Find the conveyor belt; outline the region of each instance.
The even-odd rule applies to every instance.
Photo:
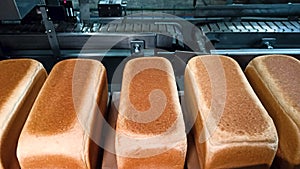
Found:
[[[212,41],[216,49],[241,49],[264,48],[300,48],[300,21],[261,21],[257,22],[251,21],[244,21],[240,22],[215,22],[202,25],[200,27],[204,35],[208,37],[208,39]]]
[[[66,23],[62,22],[64,23],[56,24],[55,27],[57,32],[60,33],[64,32],[65,33],[95,33],[99,32],[104,33],[127,33],[125,32],[132,33],[164,33],[175,34],[177,35],[182,33],[178,31],[178,25],[165,23],[159,24],[161,23],[148,23],[144,24],[138,23],[127,23],[123,24],[119,23],[111,23],[107,24],[95,23],[89,24],[75,23],[77,24],[71,23]],[[1,25],[0,34],[19,33],[44,33],[45,29],[43,25],[39,24],[10,24],[6,25]]]
[[[284,32],[289,33],[294,32],[299,33],[300,31],[300,21],[278,21],[274,22],[229,22],[211,23],[201,26],[201,28],[204,33],[213,32],[262,32],[260,33],[269,32],[277,33],[280,32]]]
[[[80,49],[85,43],[90,36],[98,37],[99,43],[103,49],[111,47],[110,44],[115,45],[118,41],[118,40],[130,37],[131,40],[138,39],[145,42],[145,48],[169,48],[173,46],[180,46],[179,39],[183,39],[183,36],[180,25],[166,22],[162,23],[151,22],[149,23],[111,23],[105,24],[96,22],[87,24],[62,22],[54,25],[56,30],[60,48],[63,49]],[[4,47],[8,49],[45,49],[49,48],[45,32],[45,27],[41,24],[2,24],[0,28],[0,43],[4,44]],[[117,48],[123,48],[130,49],[130,41],[118,45]],[[36,41],[41,42],[37,46]],[[100,45],[96,45],[98,50]]]

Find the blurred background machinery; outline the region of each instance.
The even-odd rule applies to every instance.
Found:
[[[254,56],[266,54],[288,54],[300,58],[300,4],[295,0],[183,0],[149,0],[145,1],[137,0],[34,0],[0,0],[0,59],[27,57],[34,58],[42,62],[49,72],[56,61],[74,57],[83,57],[101,59],[108,71],[110,83],[114,72],[121,61],[129,57],[142,56],[165,56],[172,60],[180,58],[184,63],[192,56],[204,54],[221,54],[230,56],[237,60],[243,69]],[[182,74],[182,70],[178,71],[178,78]]]

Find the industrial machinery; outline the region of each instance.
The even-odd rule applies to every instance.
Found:
[[[89,0],[72,1],[68,0],[25,0],[6,0],[0,2],[0,59],[30,57],[41,61],[49,71],[57,61],[72,57],[100,58],[107,68],[110,83],[115,71],[124,58],[139,56],[166,56],[172,60],[180,60],[185,63],[192,56],[203,54],[223,54],[235,58],[240,64],[243,69],[250,59],[258,55],[267,54],[288,54],[299,58],[300,50],[300,5],[297,1],[277,0],[198,0],[181,1],[177,0],[167,1],[156,1],[150,0],[146,1],[130,0],[101,0],[96,2]],[[183,69],[177,73],[179,80]]]

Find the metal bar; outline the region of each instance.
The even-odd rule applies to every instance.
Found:
[[[118,24],[116,30],[116,32],[125,32],[125,24]]]
[[[108,24],[106,25],[102,25],[99,30],[99,32],[107,32],[108,30]]]
[[[159,32],[163,33],[167,32],[167,29],[165,24],[159,24],[158,26]]]
[[[100,23],[94,23],[92,27],[91,32],[98,32],[101,25]]]
[[[134,24],[133,27],[133,31],[136,32],[141,32],[142,30],[142,24]]]
[[[49,43],[51,48],[53,52],[54,58],[57,59],[61,56],[60,51],[59,44],[56,33],[55,28],[53,23],[48,17],[46,8],[42,6],[40,9],[42,16],[43,21],[46,31]]]
[[[201,25],[202,32],[206,33],[211,31],[210,30],[208,26],[207,25],[203,25],[202,27]]]
[[[300,49],[238,49],[234,50],[211,50],[210,53],[213,54],[230,55],[255,55],[272,54],[283,54],[292,55],[296,55],[300,54]]]
[[[131,56],[131,52],[130,49],[111,49],[109,50],[86,50],[82,51],[78,50],[61,50],[61,54],[62,54],[61,58],[66,57],[126,57]],[[48,50],[15,50],[8,53],[9,55],[18,56],[33,57],[37,56],[39,57],[44,56],[48,56],[52,52]],[[154,56],[155,52],[154,49],[144,49],[144,56]]]
[[[299,22],[295,21],[291,21],[291,22],[295,27],[300,28],[300,26]]]
[[[247,30],[250,32],[254,32],[253,31],[254,28],[248,23],[250,22],[242,22],[242,23],[246,29]]]
[[[265,22],[258,22],[259,25],[265,30],[267,31],[265,32],[274,32],[274,30],[269,27]]]
[[[267,25],[276,32],[280,29],[278,26],[277,26],[272,22],[266,22]]]
[[[91,31],[91,25],[89,24],[84,24],[84,25],[81,31],[84,33],[90,33]]]
[[[84,26],[84,24],[82,23],[77,23],[73,31],[76,32],[82,32],[82,30]]]
[[[241,23],[242,22],[234,22],[233,24],[235,25],[237,29],[242,30],[240,31],[245,32],[246,29],[245,28]]]
[[[79,0],[80,8],[80,18],[81,22],[88,23],[90,19],[90,7],[89,0]]]
[[[3,57],[4,55],[4,53],[2,49],[1,44],[0,45],[0,57]]]
[[[300,3],[294,3],[292,4],[259,4],[261,5],[253,4],[240,4],[242,5],[237,4],[231,5],[218,5],[201,7],[197,7],[195,10],[191,9],[186,9],[187,13],[190,11],[190,13],[194,13],[196,17],[238,17],[236,16],[243,17],[280,17],[295,16],[299,16],[300,14]]]
[[[133,24],[125,24],[125,32],[133,32]]]
[[[300,32],[300,24],[296,21],[291,21],[290,24],[291,22],[292,26],[293,24],[296,29],[295,31],[298,32]]]
[[[150,31],[153,32],[158,32],[158,25],[154,24],[150,24]]]
[[[173,35],[175,34],[175,29],[173,25],[166,25],[167,27],[167,32]]]
[[[231,30],[233,32],[240,32],[239,28],[238,30],[237,27],[235,25],[234,26],[232,22],[225,22],[225,26],[226,24],[230,31]]]
[[[108,30],[107,28],[108,32],[116,32],[117,25],[115,24],[108,24]]]
[[[219,27],[216,25],[218,24],[212,23],[210,24],[209,25],[210,29],[214,32],[216,32],[220,31]]]
[[[281,22],[292,32],[293,32],[297,30],[297,28],[292,24],[288,21],[283,21],[285,22]]]
[[[274,22],[276,26],[277,25],[280,29],[280,31],[285,32],[289,32],[289,29],[284,25],[280,22]]]
[[[142,32],[150,32],[150,25],[148,24],[142,24]]]
[[[229,30],[227,26],[222,22],[218,22],[220,23],[217,23],[220,29],[220,30],[225,32]]]
[[[59,4],[59,0],[46,0],[46,4],[49,5],[58,6]]]
[[[266,30],[265,30],[260,26],[256,23],[258,22],[250,22],[250,25],[253,25],[251,26],[259,32],[266,32]]]

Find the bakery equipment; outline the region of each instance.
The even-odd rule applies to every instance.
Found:
[[[126,15],[126,1],[120,0],[99,0],[98,7],[99,18],[100,17],[118,17]]]
[[[266,4],[256,1],[207,1],[207,0],[182,3],[181,1],[171,1],[167,3],[163,1],[155,3],[151,0],[142,3],[138,0],[126,1],[100,1],[93,4],[92,0],[69,1],[49,0],[45,5],[37,4],[23,19],[13,20],[6,18],[1,13],[0,40],[0,55],[2,59],[8,58],[29,57],[35,58],[42,62],[49,72],[58,60],[73,57],[86,57],[101,58],[108,71],[109,83],[111,80],[114,72],[121,61],[129,56],[176,56],[185,62],[192,56],[202,54],[218,54],[229,55],[238,61],[243,69],[252,57],[264,54],[288,54],[298,57],[300,53],[300,23],[298,17],[300,13],[300,4],[281,1]],[[122,15],[109,13],[114,11],[111,5],[109,12],[103,12],[110,7],[99,13],[99,3],[103,5],[121,4],[123,10],[126,3],[126,13],[122,10]],[[179,69],[177,73],[182,76],[183,69]],[[187,22],[195,25],[195,27],[187,26]],[[160,15],[166,13],[172,15]],[[195,30],[196,26],[200,30]]]
[[[0,20],[18,20],[23,18],[38,4],[43,3],[43,0],[4,0],[0,1]]]
[[[69,1],[48,0],[45,5],[37,4],[23,19],[13,20],[6,18],[1,13],[0,40],[0,59],[24,57],[31,57],[40,60],[49,71],[58,60],[73,57],[85,57],[102,58],[105,66],[107,66],[109,81],[111,81],[113,73],[121,61],[129,56],[176,56],[185,62],[192,56],[202,54],[222,54],[232,56],[244,68],[251,58],[264,54],[289,54],[299,58],[300,48],[300,23],[298,18],[300,14],[300,4],[293,1],[288,2],[280,1],[264,4],[265,1],[212,1],[205,0],[182,3],[181,1],[171,1],[167,3],[162,1],[155,3],[151,0],[142,3],[137,0],[127,1],[102,1],[106,4],[126,4],[126,16],[123,11],[122,16],[109,16],[109,14],[99,17],[98,6],[98,1],[93,4],[92,0]],[[195,27],[187,26],[187,23],[193,23]],[[164,15],[160,13],[165,13],[173,15]],[[179,75],[183,72],[180,68]],[[195,30],[196,26],[200,30]]]
[[[113,11],[98,13],[98,2],[94,8],[88,5],[89,1],[80,1],[75,8],[76,2],[55,0],[57,1],[46,1],[46,6],[40,5],[31,10],[28,15],[13,21],[7,17],[9,7],[1,16],[0,46],[2,57],[35,56],[50,56],[56,59],[78,55],[81,49],[90,36],[97,36],[97,43],[90,48],[96,48],[97,52],[91,52],[97,55],[115,55],[125,57],[131,55],[137,47],[139,55],[155,55],[166,54],[153,49],[161,48],[166,49],[168,54],[178,55],[191,52],[195,54],[207,53],[216,54],[223,54],[235,56],[246,55],[270,54],[274,53],[299,55],[299,37],[300,31],[298,18],[300,11],[300,5],[296,3],[286,3],[282,1],[276,1],[277,4],[264,4],[260,2],[242,1],[195,1],[193,6],[189,1],[184,5],[180,2],[175,1],[168,4],[161,2],[159,6],[151,1],[144,2],[145,6],[141,7],[141,2],[133,0],[128,2],[122,1],[99,1],[102,5],[127,4],[126,16],[122,10],[122,15],[108,14]],[[184,24],[177,18],[170,18],[154,16],[143,16],[127,17],[139,13],[146,13],[150,11],[163,12],[179,16],[185,20],[193,23],[202,31],[198,32],[191,31],[187,33],[183,31]],[[196,47],[192,50],[185,45],[189,41]],[[121,43],[115,44],[118,40],[126,37],[131,37]],[[215,47],[205,47],[206,43],[211,43]],[[23,2],[16,1],[17,6],[22,6]],[[104,51],[111,46],[116,50]],[[111,23],[114,19],[119,19]],[[146,19],[148,23],[144,24]]]

